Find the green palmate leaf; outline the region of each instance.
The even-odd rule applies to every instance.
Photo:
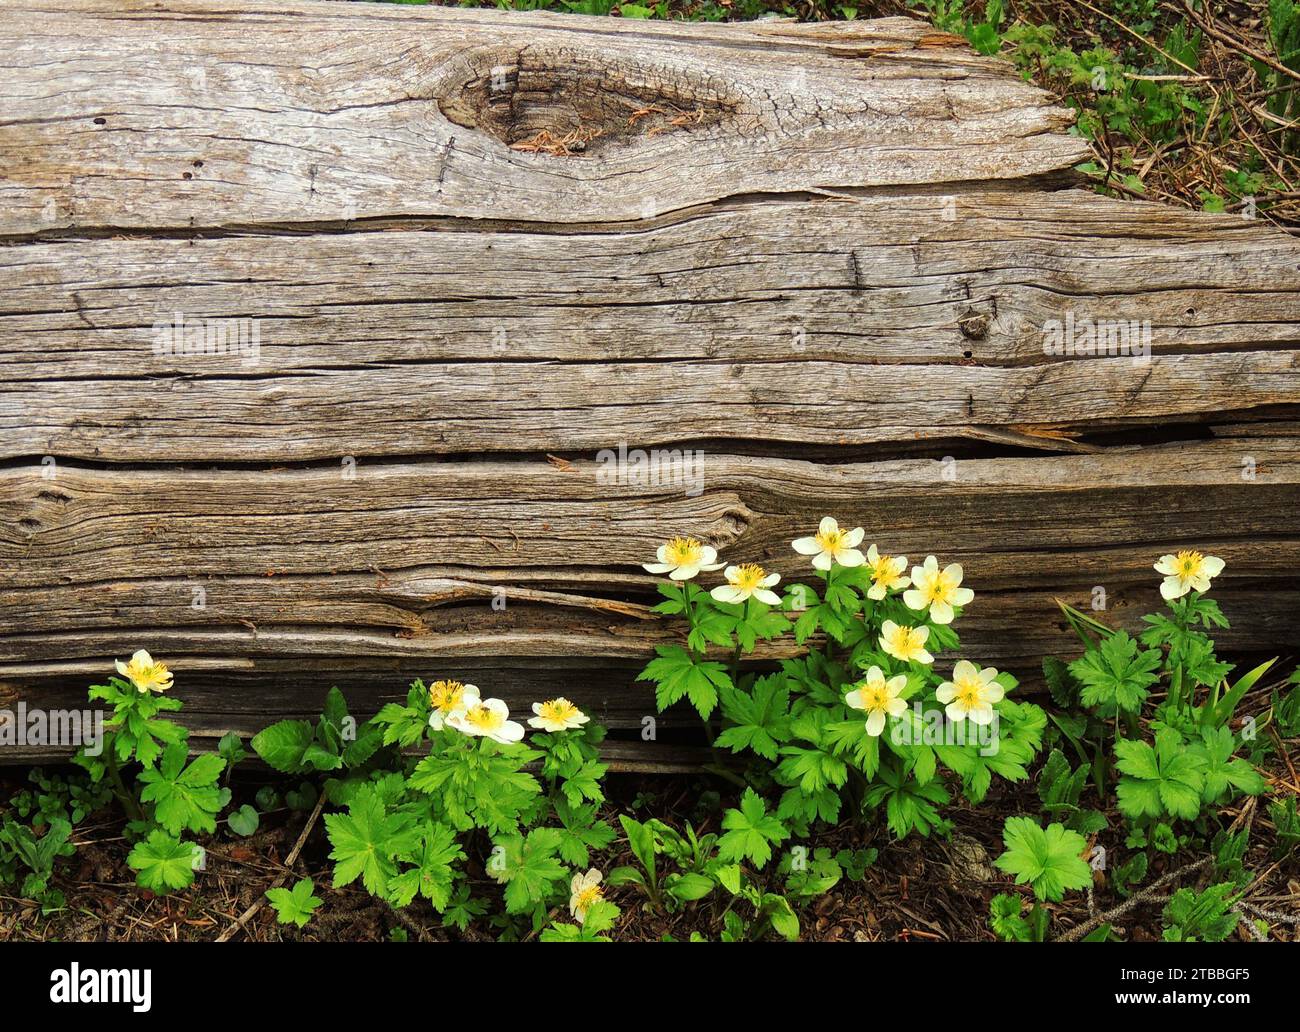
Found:
[[[612,928],[616,922],[620,912],[616,905],[606,900],[597,900],[588,907],[585,920],[582,927],[587,934],[595,936]],[[608,941],[597,937],[594,941]]]
[[[789,619],[779,612],[774,612],[762,603],[751,601],[743,608],[743,616],[736,622],[735,629],[736,640],[744,653],[752,652],[758,639],[769,640],[786,632],[790,626]]]
[[[619,914],[619,908],[608,901],[598,900],[589,907],[584,924],[557,923],[546,929],[539,935],[542,942],[611,942],[611,938],[603,933],[611,929],[615,923]]]
[[[1101,640],[1100,644],[1069,665],[1069,671],[1083,685],[1080,697],[1083,704],[1092,707],[1115,707],[1125,712],[1136,712],[1148,694],[1148,688],[1157,681],[1161,658],[1160,652],[1154,649],[1142,650],[1126,632],[1119,631]]]
[[[1038,900],[1060,901],[1068,889],[1084,889],[1091,882],[1091,870],[1082,857],[1087,845],[1083,837],[1058,823],[1050,824],[1045,831],[1033,819],[1026,817],[1011,817],[1006,820],[1003,834],[1006,850],[995,862],[998,868],[1014,876],[1017,884],[1030,883]]]
[[[505,900],[508,913],[521,913],[545,902],[563,887],[567,872],[557,857],[562,835],[554,828],[536,828],[524,836],[512,836],[497,840],[494,845],[494,855],[488,866],[489,873],[505,884]]]
[[[657,655],[638,676],[637,680],[650,680],[656,682],[656,700],[660,713],[683,698],[687,698],[703,718],[707,718],[717,704],[719,689],[735,688],[724,666],[718,662],[698,660],[690,653],[679,646],[656,646]]]
[[[894,836],[901,839],[914,830],[927,837],[932,831],[946,826],[936,807],[949,803],[950,796],[937,780],[924,785],[916,782],[900,763],[881,763],[878,782],[870,787],[864,795],[864,807],[876,807],[885,802],[887,823]]]
[[[185,767],[188,749],[184,742],[167,746],[158,769],[147,768],[140,773],[139,780],[142,784],[141,801],[155,803],[155,816],[159,824],[173,836],[185,830],[197,832],[213,832],[216,827],[215,815],[229,802],[229,791],[218,786],[218,780],[227,762],[216,754],[203,754]]]
[[[475,919],[487,913],[490,905],[486,900],[473,896],[468,882],[462,881],[453,892],[451,900],[443,915],[443,926],[455,927],[464,932]]]
[[[285,720],[272,725],[259,732],[251,741],[252,748],[269,766],[283,773],[299,773],[308,768],[303,757],[313,741],[313,730],[311,724],[302,720]]]
[[[747,788],[742,796],[740,808],[728,810],[724,816],[722,825],[725,832],[718,840],[719,858],[727,862],[737,862],[747,859],[762,869],[772,857],[772,847],[788,838],[789,832],[776,817],[768,814],[764,800],[751,788]]]
[[[1154,746],[1142,741],[1120,740],[1115,744],[1116,766],[1123,775],[1116,788],[1120,811],[1130,818],[1171,816],[1191,820],[1199,814],[1204,780],[1202,769],[1205,761],[1194,752],[1185,749],[1183,737],[1173,728],[1162,728],[1156,733]]]
[[[571,866],[585,868],[590,865],[590,851],[604,849],[614,841],[617,832],[607,822],[595,820],[596,808],[595,804],[579,807],[569,807],[562,800],[557,802],[556,811],[563,824],[559,852],[562,859]]]
[[[783,758],[777,769],[777,775],[782,784],[796,786],[809,795],[814,795],[828,787],[841,788],[848,779],[848,766],[842,759],[822,750],[791,745],[782,747],[780,751]]]
[[[587,800],[597,804],[604,801],[604,796],[601,786],[601,781],[608,769],[608,765],[592,760],[586,760],[562,781],[561,786],[562,793],[571,806],[577,806]]]
[[[779,744],[788,741],[790,736],[789,692],[784,675],[774,674],[757,678],[750,693],[731,687],[723,689],[721,695],[724,716],[733,724],[717,737],[715,744],[719,747],[730,748],[735,754],[747,748],[758,755],[772,761],[777,759]]]
[[[428,729],[428,721],[430,713],[428,690],[423,681],[416,679],[408,691],[406,704],[388,703],[373,717],[370,723],[381,729],[383,745],[398,745],[403,748],[412,747],[420,743]]]
[[[1203,800],[1211,805],[1223,802],[1233,788],[1247,795],[1260,795],[1266,790],[1267,784],[1251,764],[1244,759],[1233,757],[1235,743],[1231,732],[1227,727],[1202,731],[1202,742],[1191,744],[1189,752],[1202,760],[1203,788]]]
[[[734,615],[712,608],[706,608],[697,613],[688,636],[688,647],[698,653],[703,653],[710,644],[730,649],[734,646],[733,637],[739,622]]]
[[[965,745],[939,745],[934,749],[945,766],[962,777],[964,795],[977,804],[984,799],[994,775],[1013,782],[1028,780],[1028,767],[1040,748],[1046,725],[1046,716],[1041,708],[1029,703],[1015,703],[1005,699],[998,707],[999,727],[996,740],[983,745],[973,736]]]
[[[1045,680],[1054,703],[1064,709],[1070,709],[1076,706],[1079,700],[1080,686],[1070,673],[1066,663],[1054,657],[1043,658],[1042,665]]]
[[[879,736],[872,736],[867,732],[866,723],[862,718],[829,723],[824,726],[825,741],[838,756],[849,752],[856,766],[868,781],[874,778],[880,762]],[[908,719],[910,715],[905,715],[903,719]]]
[[[839,792],[830,788],[811,794],[805,792],[798,788],[789,788],[783,794],[777,808],[777,816],[779,820],[796,824],[820,820],[832,825],[838,821],[843,799]]]
[[[442,913],[450,902],[453,883],[456,873],[453,866],[456,861],[466,859],[457,841],[455,830],[441,823],[426,822],[418,830],[418,842],[413,849],[399,853],[398,860],[415,865],[404,870],[390,881],[388,900],[398,907],[405,907],[418,895],[428,900],[436,911]]]
[[[389,814],[378,792],[371,785],[362,785],[353,796],[346,813],[327,814],[325,818],[327,833],[332,846],[329,856],[336,862],[333,882],[335,889],[348,884],[360,877],[365,888],[375,896],[387,896],[390,881],[398,874],[394,858],[400,853],[408,853],[416,847],[418,832],[413,830],[411,817],[406,814]]]
[[[518,768],[542,757],[541,752],[518,745],[500,746],[485,739],[478,746],[463,740],[445,751],[432,753],[417,764],[408,782],[412,789],[432,795],[446,820],[459,830],[481,827],[493,834],[508,834],[516,831],[522,811],[531,805],[542,789],[536,778]]]
[[[1032,938],[1030,924],[1021,916],[1022,902],[1019,896],[1008,894],[998,894],[990,901],[990,923],[994,932],[1005,942],[1029,942]]]
[[[134,845],[127,859],[128,866],[137,872],[137,883],[142,887],[160,894],[190,886],[195,879],[194,862],[196,847],[161,830],[153,830],[146,839]]]
[[[314,894],[314,883],[310,877],[298,880],[292,889],[274,888],[267,890],[266,895],[277,915],[277,921],[281,924],[293,924],[300,928],[309,922],[314,911],[322,904],[323,900]]]

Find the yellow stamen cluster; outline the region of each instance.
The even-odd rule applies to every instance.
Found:
[[[667,552],[666,560],[676,565],[689,565],[700,561],[703,547],[700,541],[690,537],[676,537],[667,542],[666,548]]]
[[[768,575],[762,566],[752,563],[740,564],[731,582],[734,586],[746,590],[757,589]]]
[[[454,680],[437,680],[429,688],[430,708],[445,712],[455,709],[461,704],[465,687],[462,682]]]
[[[466,710],[465,719],[467,723],[482,731],[491,731],[500,727],[505,722],[505,716],[501,713],[490,708],[480,703],[472,706]]]
[[[541,703],[538,712],[539,717],[559,722],[564,722],[579,714],[578,708],[566,698],[560,697],[550,701]]]

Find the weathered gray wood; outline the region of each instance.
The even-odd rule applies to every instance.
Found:
[[[1117,448],[1096,455],[962,460],[901,460],[843,465],[706,454],[697,466],[699,495],[689,495],[679,483],[602,485],[597,463],[579,460],[561,468],[544,461],[358,465],[350,478],[344,468],[245,470],[92,469],[33,465],[0,471],[0,545],[9,561],[7,605],[19,605],[22,591],[92,590],[104,583],[148,585],[155,578],[253,577],[270,603],[286,578],[325,577],[380,602],[410,603],[447,595],[443,577],[492,584],[527,576],[535,587],[582,585],[597,592],[607,576],[613,589],[653,580],[639,570],[666,536],[689,533],[720,548],[725,557],[766,561],[787,575],[807,567],[788,546],[828,511],[864,528],[889,554],[938,552],[965,562],[969,575],[988,588],[1049,588],[1104,574],[1145,576],[1154,552],[1187,535],[1189,527],[1230,555],[1232,577],[1283,573],[1295,567],[1294,542],[1300,539],[1300,456],[1291,442],[1247,439]],[[40,620],[51,598],[43,594],[21,621]],[[191,608],[188,589],[173,604]]]
[[[1021,178],[1068,167],[1086,156],[1086,145],[1059,132],[1070,119],[1006,65],[976,58],[961,40],[906,19],[824,25],[761,24],[705,26],[530,14],[504,19],[494,12],[241,2],[215,8],[201,0],[75,0],[61,5],[7,2],[0,25],[6,104],[0,131],[0,233],[26,233],[66,227],[184,228],[422,216],[564,222],[629,220],[740,195]],[[557,158],[510,148],[545,129],[560,137],[574,129],[603,132],[581,154]]]
[[[1276,232],[1238,219],[1208,219],[1071,191],[1047,195],[971,194],[954,201],[953,222],[941,220],[942,198],[915,197],[724,209],[644,233],[400,232],[260,239],[83,241],[8,248],[0,256],[9,288],[0,301],[0,332],[13,343],[0,357],[0,457],[54,454],[118,461],[297,461],[352,456],[606,448],[622,440],[653,443],[714,438],[837,446],[986,438],[988,433],[1051,424],[1082,433],[1140,422],[1202,421],[1210,415],[1300,405],[1300,276],[1295,245]],[[1076,312],[1079,318],[1146,321],[1156,362],[1044,355],[1044,326]],[[257,319],[260,344],[246,355],[157,355],[154,324],[199,311],[209,318]],[[365,419],[339,419],[340,410],[365,412]]]
[[[1111,200],[1065,186],[1085,147],[1063,132],[1069,115],[1003,65],[916,21],[706,26],[353,4],[73,0],[52,10],[21,0],[0,12],[0,581],[0,704],[72,706],[117,657],[144,646],[172,662],[194,726],[208,735],[314,711],[333,682],[365,713],[398,696],[413,676],[463,675],[519,706],[561,691],[617,728],[638,728],[654,703],[635,671],[677,629],[652,616],[653,580],[639,569],[665,537],[684,532],[797,579],[808,572],[788,544],[830,512],[893,552],[961,561],[978,596],[959,627],[969,655],[1031,679],[1041,657],[1073,648],[1054,597],[1085,605],[1104,587],[1108,618],[1131,629],[1156,604],[1154,558],[1182,546],[1211,550],[1229,563],[1216,588],[1234,628],[1218,637],[1223,648],[1257,652],[1295,645],[1300,553],[1300,246],[1263,224]],[[1152,361],[1044,353],[1045,328],[1068,318],[1149,323]],[[182,318],[257,320],[257,353],[179,354],[155,350],[156,324]],[[683,483],[600,482],[595,453],[620,447],[701,449]],[[789,641],[760,648],[756,663],[789,655]],[[536,151],[570,133],[571,154]]]

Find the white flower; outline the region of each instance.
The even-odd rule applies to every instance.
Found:
[[[598,901],[603,900],[604,896],[600,884],[603,875],[598,869],[592,868],[585,874],[575,874],[571,881],[571,894],[569,908],[571,914],[581,924],[585,922],[589,908]]]
[[[960,587],[964,572],[959,564],[950,564],[940,572],[936,557],[932,555],[926,558],[924,565],[913,567],[911,574],[913,588],[903,593],[904,603],[911,609],[920,611],[928,608],[930,620],[934,623],[942,625],[951,623],[954,617],[953,607],[967,605],[975,596],[970,589]]]
[[[772,606],[779,606],[781,602],[780,597],[770,590],[780,579],[780,574],[768,574],[760,565],[749,563],[738,566],[730,566],[723,572],[728,583],[713,588],[710,594],[717,601],[736,604],[742,603],[751,597]]]
[[[928,639],[930,628],[925,626],[915,627],[902,626],[889,619],[882,624],[879,640],[882,649],[888,654],[902,661],[907,662],[914,660],[923,664],[933,663],[933,657],[924,647]]]
[[[657,563],[643,564],[644,569],[653,574],[668,574],[671,579],[681,581],[693,579],[700,571],[716,571],[725,564],[715,562],[717,555],[716,549],[702,544],[696,539],[689,537],[675,537],[657,549]]]
[[[549,732],[558,732],[580,727],[590,721],[589,716],[581,712],[574,704],[562,696],[546,702],[531,704],[535,716],[527,720],[530,726]]]
[[[936,690],[936,701],[946,704],[946,713],[949,719],[957,723],[968,718],[975,724],[984,725],[991,723],[994,715],[992,706],[1002,700],[1005,694],[1003,687],[995,681],[998,671],[992,667],[980,669],[968,661],[962,660],[955,663],[952,681],[942,683]]]
[[[1154,565],[1154,569],[1165,576],[1161,584],[1160,591],[1163,598],[1171,601],[1184,595],[1193,590],[1200,592],[1209,591],[1210,579],[1219,575],[1225,566],[1224,561],[1217,557],[1204,555],[1197,551],[1181,551],[1177,555],[1166,554]]]
[[[868,597],[878,601],[885,598],[887,591],[907,588],[912,581],[906,574],[907,560],[905,556],[892,557],[878,553],[877,547],[873,542],[866,555],[866,562],[871,572],[872,585],[867,592]]]
[[[871,666],[867,671],[865,679],[845,696],[845,703],[852,708],[867,711],[866,730],[869,736],[875,737],[880,735],[885,725],[887,716],[900,717],[907,709],[907,703],[898,697],[908,681],[906,675],[898,675],[886,680],[879,666]]]
[[[428,687],[431,713],[428,725],[434,730],[442,730],[451,715],[457,713],[463,714],[468,707],[477,704],[480,700],[479,691],[476,686],[453,680],[438,680]]]
[[[834,563],[846,567],[860,567],[864,561],[863,553],[856,547],[864,538],[864,530],[860,527],[843,532],[834,518],[827,516],[821,520],[817,533],[813,536],[799,538],[792,542],[793,549],[800,554],[813,556],[812,565],[818,570],[829,571]]]
[[[173,682],[173,676],[163,662],[154,660],[146,650],[138,650],[133,655],[130,661],[124,664],[121,660],[114,660],[117,672],[129,680],[140,693],[154,692],[161,693],[171,689]]]
[[[509,713],[507,705],[500,699],[490,698],[475,703],[462,710],[455,711],[446,717],[447,725],[467,735],[486,737],[503,745],[520,741],[524,734],[524,726],[508,719]]]

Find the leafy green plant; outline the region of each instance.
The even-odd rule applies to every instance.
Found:
[[[587,864],[591,851],[611,844],[615,831],[597,816],[606,766],[598,757],[604,731],[564,698],[534,705],[532,742],[501,700],[481,698],[477,687],[443,679],[428,685],[416,680],[402,703],[390,703],[360,726],[350,716],[341,693],[331,689],[320,721],[283,721],[255,735],[251,746],[270,764],[287,773],[326,776],[325,794],[335,809],[324,815],[335,888],[358,882],[373,895],[400,909],[422,899],[450,925],[463,929],[492,909],[475,894],[470,865],[500,885],[503,911],[494,917],[506,936],[519,935],[521,918],[537,933],[548,924],[548,911],[562,900],[572,869]]]
[[[180,700],[167,694],[173,687],[173,676],[165,664],[139,649],[128,662],[116,661],[116,675],[103,684],[89,687],[88,697],[111,708],[101,749],[81,749],[73,761],[86,771],[92,785],[109,788],[127,814],[126,838],[134,844],[127,859],[141,887],[159,894],[189,887],[204,858],[203,849],[184,836],[215,833],[220,813],[230,804],[231,791],[220,783],[230,757],[238,754],[238,742],[226,741],[219,753],[201,754],[189,762],[189,730],[171,716],[183,708]]]
[[[1300,73],[1300,5],[1294,0],[1268,0],[1266,21],[1267,37],[1277,63],[1295,73]],[[1284,123],[1293,123],[1300,119],[1300,90],[1295,79],[1267,63],[1256,59],[1251,61],[1266,90],[1268,111]],[[1300,133],[1293,130],[1284,135],[1284,149],[1295,154]]]
[[[783,894],[771,891],[763,886],[739,864],[729,864],[718,868],[718,881],[733,898],[733,906],[724,913],[723,941],[747,941],[761,938],[770,931],[789,941],[796,941],[801,933],[798,917],[789,901]],[[745,913],[735,909],[735,904],[745,904]]]
[[[1006,850],[995,862],[998,868],[1014,876],[1017,884],[1029,883],[1039,901],[1058,901],[1064,898],[1065,890],[1081,890],[1091,882],[1091,870],[1083,857],[1088,847],[1083,836],[1055,822],[1044,829],[1033,819],[1026,817],[1011,817],[1006,820],[1003,833]]]
[[[1038,903],[1033,906],[1028,918],[1022,917],[1023,901],[1020,896],[1011,894],[998,894],[990,902],[990,926],[999,939],[1005,942],[1045,942],[1050,919],[1048,911]]]
[[[1096,833],[1106,827],[1106,818],[1099,810],[1081,807],[1081,798],[1089,779],[1090,767],[1085,764],[1073,769],[1059,749],[1053,749],[1038,775],[1038,792],[1043,812],[1050,817],[1064,818],[1064,823],[1067,828],[1085,835]]]
[[[1300,817],[1297,813],[1296,796],[1289,796],[1285,799],[1272,802],[1268,807],[1268,816],[1275,826],[1276,843],[1274,855],[1279,860],[1300,853]]]
[[[194,844],[183,840],[160,829],[155,829],[135,845],[128,856],[128,865],[137,872],[137,882],[142,887],[159,894],[189,887],[194,882],[196,853]]]
[[[625,815],[619,815],[632,852],[641,865],[641,869],[622,867],[611,872],[610,884],[635,884],[646,894],[649,907],[674,909],[683,904],[704,898],[716,888],[717,848],[718,836],[711,834],[699,836],[689,823],[681,833],[658,819],[641,824]],[[661,855],[676,866],[677,870],[666,871],[660,876],[658,859]]]
[[[299,928],[304,927],[310,920],[314,912],[323,902],[314,892],[314,881],[308,877],[297,881],[291,889],[277,887],[267,890],[266,895],[276,913],[278,924],[293,924]]]
[[[1125,846],[1171,854],[1210,835],[1206,817],[1238,796],[1263,794],[1267,784],[1247,758],[1241,755],[1246,743],[1231,730],[1242,701],[1273,665],[1271,660],[1230,681],[1233,666],[1218,659],[1209,632],[1228,623],[1216,602],[1205,594],[1224,564],[1214,557],[1189,551],[1163,556],[1155,565],[1168,609],[1143,617],[1145,628],[1137,640],[1062,602],[1063,615],[1085,645],[1085,654],[1066,665],[1054,660],[1043,665],[1054,700],[1066,710],[1052,717],[1063,737],[1085,758],[1085,766],[1073,771],[1055,751],[1039,780],[1042,799],[1059,813],[1070,813],[1082,788],[1082,770],[1090,768],[1099,798],[1104,804],[1111,790],[1127,826]],[[1123,894],[1146,874],[1148,863],[1131,858],[1111,868],[1112,884]],[[1094,817],[1077,826],[1088,834],[1105,829]]]
[[[833,824],[843,819],[845,806],[862,817],[880,810],[894,835],[947,833],[941,810],[953,797],[947,783],[956,782],[969,801],[981,802],[996,777],[1022,782],[1040,745],[1047,721],[1040,707],[1005,699],[1017,683],[1010,675],[959,660],[947,680],[936,671],[932,650],[956,651],[961,643],[951,626],[974,597],[958,564],[941,567],[934,555],[909,571],[906,558],[882,555],[874,545],[862,552],[863,529],[844,530],[828,516],[812,535],[793,542],[795,552],[810,559],[820,584],[791,583],[778,595],[779,576],[751,563],[723,567],[714,548],[686,536],[666,542],[646,570],[668,576],[657,612],[685,621],[681,644],[664,645],[640,676],[654,683],[660,710],[684,700],[695,708],[718,755],[717,769],[746,787],[746,803],[726,816],[720,846],[722,859],[765,864],[781,830],[803,838],[816,823]],[[791,634],[808,652],[767,674],[742,670],[740,662],[761,641]],[[771,813],[758,797],[755,787],[771,783],[781,792]],[[723,583],[707,591],[695,584],[697,576],[723,569]],[[743,778],[725,761],[724,750],[747,761]]]
[[[72,825],[62,817],[55,817],[46,824],[42,834],[17,821],[7,819],[0,824],[0,883],[18,883],[22,894],[41,903],[43,912],[48,913],[62,908],[65,902],[63,893],[50,885],[56,859],[73,855],[76,851],[69,841],[72,833]],[[26,870],[19,880],[20,869]]]
[[[1178,889],[1163,911],[1165,926],[1162,937],[1164,941],[1193,941],[1222,942],[1236,929],[1241,916],[1232,909],[1237,899],[1232,895],[1236,887],[1230,882],[1211,886],[1199,893],[1189,888]]]

